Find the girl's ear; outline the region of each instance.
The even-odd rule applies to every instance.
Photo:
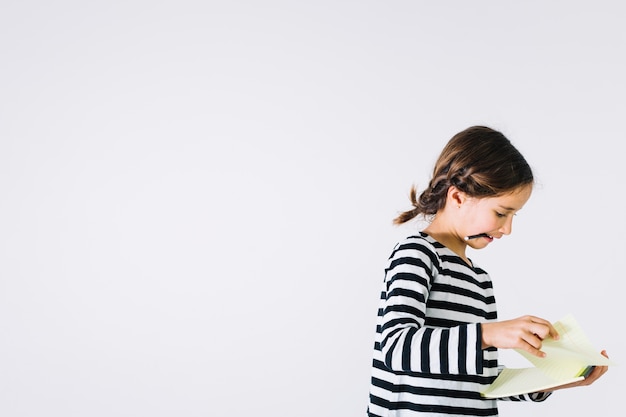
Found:
[[[467,198],[466,194],[454,186],[450,186],[447,193],[447,201],[453,206],[460,208],[460,207],[467,199]]]

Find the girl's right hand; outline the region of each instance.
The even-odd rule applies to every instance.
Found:
[[[545,353],[541,351],[542,341],[548,337],[559,339],[558,332],[549,321],[538,317],[528,315],[511,320],[496,322],[482,323],[482,349],[489,347],[521,349],[539,357],[544,357]]]

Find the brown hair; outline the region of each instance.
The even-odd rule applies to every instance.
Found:
[[[410,199],[414,208],[398,215],[393,222],[398,225],[406,222],[421,214],[427,216],[435,215],[445,205],[448,188],[454,186],[471,197],[491,197],[505,194],[525,185],[534,184],[534,179],[532,170],[522,155],[502,133],[485,126],[473,126],[454,135],[443,149],[434,167],[433,174],[428,186],[418,198],[415,186],[410,189]]]

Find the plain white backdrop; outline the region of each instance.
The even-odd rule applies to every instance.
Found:
[[[554,321],[572,312],[599,351],[604,348],[618,364],[626,362],[622,288],[625,245],[623,127],[626,110],[626,9],[620,1],[188,1],[3,1],[0,5],[0,415],[7,417],[78,416],[327,416],[356,417],[365,415],[377,303],[384,263],[396,240],[420,226],[392,227],[391,218],[408,207],[409,186],[424,187],[440,149],[454,133],[480,123],[501,130],[523,152],[539,180],[533,197],[515,219],[513,234],[469,255],[493,276],[501,319],[532,313]],[[622,368],[618,365],[594,386],[559,392],[543,404],[501,404],[501,416],[621,415]],[[517,357],[503,353],[503,359],[514,365]]]

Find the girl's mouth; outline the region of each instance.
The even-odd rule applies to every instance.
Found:
[[[479,234],[467,236],[463,239],[467,241],[470,240],[483,237],[487,238],[491,240],[493,239],[493,237],[485,233],[480,233],[482,234]]]

